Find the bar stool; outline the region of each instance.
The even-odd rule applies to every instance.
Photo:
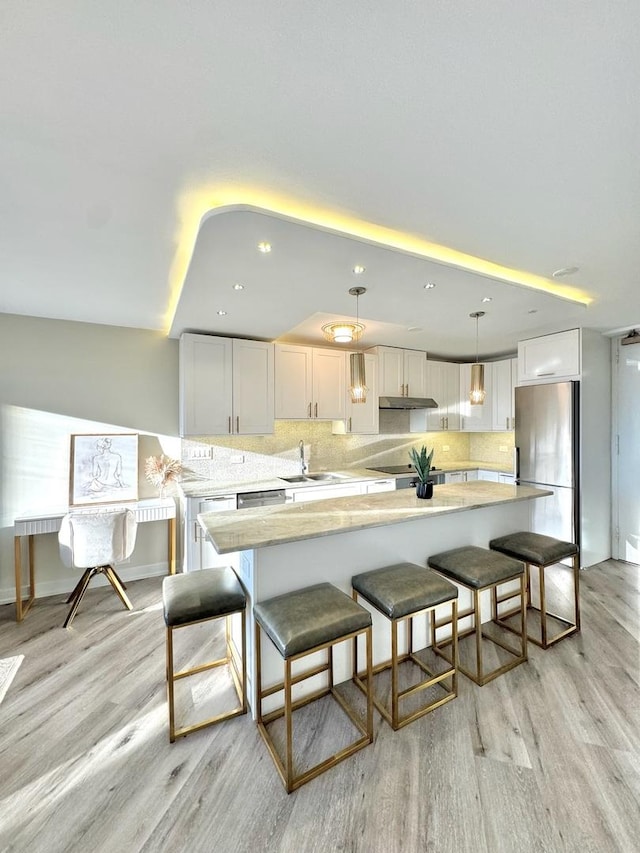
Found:
[[[336,644],[364,634],[366,638],[367,656],[367,673],[370,678],[372,662],[371,614],[346,594],[329,583],[323,583],[278,596],[256,604],[253,609],[256,623],[255,643],[257,667],[257,724],[288,794],[354,753],[373,742],[373,705],[371,696],[367,696],[366,724],[362,723],[355,709],[334,688],[333,649]],[[330,694],[355,725],[361,736],[338,752],[300,773],[295,773],[293,747],[293,713],[299,708]],[[262,674],[261,629],[265,632],[283,659],[284,665],[284,681],[263,689]],[[297,700],[292,700],[292,686],[323,672],[327,673],[327,686]],[[282,716],[285,722],[285,755],[283,761],[266,726]],[[292,675],[292,664],[307,656],[320,651],[326,651],[326,662]],[[264,698],[283,691],[284,705],[264,715],[262,707]]]
[[[575,544],[544,535],[522,531],[491,540],[489,544],[490,548],[524,562],[525,566],[527,593],[527,608],[540,613],[540,637],[529,634],[528,639],[545,650],[565,637],[580,630],[579,581],[579,549]],[[548,611],[545,584],[545,570],[571,556],[572,561],[573,583],[573,604],[574,616],[573,621]],[[538,567],[539,583],[540,607],[534,607],[531,602],[530,566]],[[549,616],[566,625],[565,629],[549,638],[547,621]],[[516,633],[515,629],[504,620],[519,612],[515,609],[502,615],[498,622],[504,627]]]
[[[430,569],[409,563],[402,563],[358,574],[352,578],[353,597],[356,602],[359,595],[391,622],[391,659],[373,667],[372,676],[391,668],[391,709],[375,695],[373,681],[365,682],[357,670],[357,637],[354,641],[354,680],[363,692],[372,691],[374,705],[393,729],[397,730],[456,697],[457,693],[457,673],[456,669],[457,647],[457,606],[458,588]],[[430,615],[432,626],[435,619],[435,608],[446,603],[450,604],[450,622],[453,626],[452,647],[452,665],[446,670],[437,674],[431,671],[413,651],[414,617],[424,613],[428,623]],[[445,692],[417,710],[401,716],[399,710],[400,701],[438,684]],[[429,677],[400,692],[398,683],[398,664],[411,660]],[[398,624],[406,622],[407,653],[398,655]],[[449,689],[441,683],[449,677],[451,681]]]
[[[494,609],[498,586],[514,581],[519,581],[520,589],[515,595],[519,595],[521,602],[525,602],[526,589],[524,567],[522,563],[494,551],[474,546],[465,546],[428,557],[428,565],[471,592],[472,606],[464,611],[458,611],[457,620],[472,616],[472,626],[462,631],[458,630],[458,639],[475,635],[476,659],[475,673],[458,663],[458,669],[477,684],[481,686],[527,660],[526,607],[522,607],[521,620],[520,650],[514,649],[497,637],[488,635],[482,628],[481,593],[490,589]],[[510,653],[512,659],[485,673],[483,661],[482,639],[486,639]],[[451,663],[451,659],[444,654],[443,649],[450,641],[436,643],[434,638],[433,649]]]
[[[166,672],[168,696],[170,742],[223,720],[247,713],[246,692],[246,594],[231,567],[205,569],[198,571],[168,576],[163,579],[162,592],[164,616],[166,627]],[[228,666],[240,702],[239,706],[192,725],[176,729],[175,722],[174,687],[175,681],[223,665]],[[225,617],[226,657],[178,672],[174,672],[173,632],[178,629]],[[241,663],[237,659],[237,651],[231,638],[230,617],[237,613],[241,614]]]

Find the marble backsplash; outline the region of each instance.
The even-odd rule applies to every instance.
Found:
[[[331,422],[284,421],[276,420],[273,434],[254,436],[204,437],[182,441],[183,479],[203,479],[220,482],[237,482],[291,475],[300,472],[299,441],[304,441],[305,460],[310,471],[409,464],[409,448],[423,446],[434,447],[434,465],[465,460],[511,465],[513,457],[513,433],[464,433],[458,432],[404,433],[377,435],[333,435]]]

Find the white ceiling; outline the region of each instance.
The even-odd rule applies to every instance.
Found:
[[[402,0],[398,3],[216,0],[183,4],[150,2],[75,3],[70,0],[4,0],[0,33],[0,306],[2,312],[165,330],[175,337],[184,329],[275,339],[318,341],[321,323],[356,314],[349,287],[364,285],[358,311],[367,328],[362,342],[414,347],[457,359],[475,355],[475,325],[468,313],[486,309],[480,324],[480,354],[511,352],[518,337],[580,325],[611,331],[640,325],[637,271],[640,267],[640,51],[640,3],[621,0],[526,0],[479,3],[475,0]],[[586,292],[594,301],[586,307],[254,210],[256,197],[278,199],[387,228],[547,278],[557,269],[576,265],[580,271],[562,280]],[[206,216],[210,200],[235,198],[237,207]],[[186,261],[196,243],[173,322],[172,288],[185,279]],[[257,236],[274,244],[269,256],[254,250]],[[356,281],[350,270],[355,262],[368,268]]]

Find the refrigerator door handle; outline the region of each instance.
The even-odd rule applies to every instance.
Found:
[[[514,449],[514,471],[516,483],[520,480],[520,448],[516,446]]]

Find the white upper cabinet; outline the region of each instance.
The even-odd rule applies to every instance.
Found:
[[[344,351],[284,344],[276,344],[275,349],[275,417],[281,419],[295,419],[299,420],[318,419],[332,420],[345,418],[346,390],[345,355]]]
[[[438,404],[438,409],[427,409],[427,431],[454,430],[460,430],[460,364],[454,363],[427,360],[427,395],[435,400]]]
[[[332,429],[333,434],[379,434],[379,417],[377,371],[377,357],[371,353],[364,353],[367,394],[365,403],[352,403],[348,388],[350,383],[350,365],[349,354],[347,354],[345,361],[346,374],[345,379],[346,385],[345,418],[334,422]]]
[[[514,389],[517,382],[517,358],[497,361],[487,365],[485,369],[490,367],[493,373],[492,380],[493,429],[497,431],[513,430],[515,426],[515,412]]]
[[[388,396],[423,397],[427,395],[427,365],[426,352],[379,346],[371,350],[378,356],[378,383],[380,396]]]
[[[183,334],[180,339],[179,377],[180,397],[180,433],[184,436],[247,434],[265,434],[273,432],[274,407],[273,397],[274,385],[274,355],[273,344],[256,341],[230,339],[206,335]]]
[[[518,384],[534,384],[569,379],[579,379],[581,374],[581,345],[579,328],[522,341],[518,345]]]

